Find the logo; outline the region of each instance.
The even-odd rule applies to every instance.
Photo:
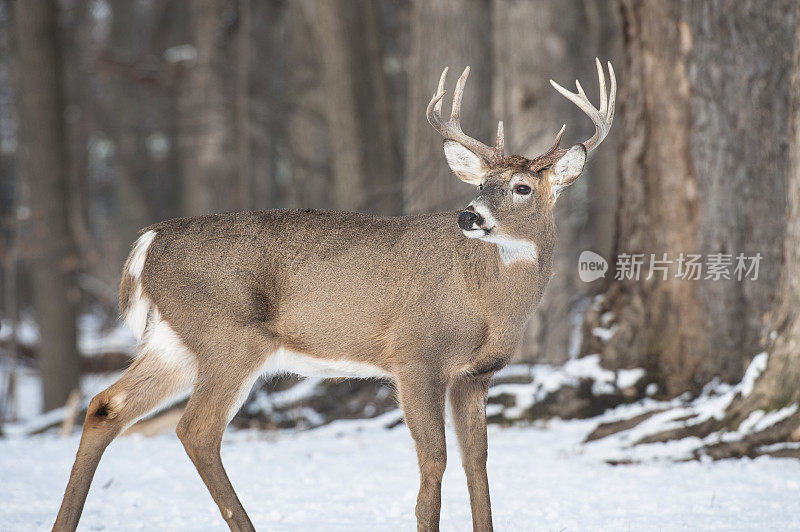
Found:
[[[588,250],[584,250],[579,257],[579,276],[582,282],[589,283],[604,277],[608,269],[608,263],[603,257],[598,254]]]

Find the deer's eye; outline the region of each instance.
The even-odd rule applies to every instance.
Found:
[[[514,187],[514,191],[516,194],[523,195],[527,195],[531,193],[531,187],[527,185],[521,184],[519,184]]]

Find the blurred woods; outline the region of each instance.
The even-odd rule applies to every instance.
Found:
[[[510,151],[532,157],[548,147],[562,123],[567,123],[566,146],[591,136],[591,122],[549,86],[549,77],[566,86],[578,77],[597,103],[593,57],[612,60],[620,83],[616,124],[580,180],[561,196],[556,210],[559,238],[553,278],[528,327],[518,361],[557,364],[596,352],[607,369],[644,367],[648,375],[634,393],[655,382],[662,397],[697,391],[712,379],[737,383],[751,359],[765,349],[783,349],[786,356],[771,357],[767,371],[775,382],[763,394],[763,404],[796,402],[799,387],[784,386],[788,366],[797,380],[797,249],[798,239],[797,87],[789,82],[797,72],[795,7],[789,0],[772,1],[766,10],[758,1],[364,0],[227,0],[110,2],[106,0],[6,1],[0,3],[0,204],[2,208],[3,365],[36,364],[44,376],[44,408],[61,406],[82,372],[117,368],[127,357],[87,351],[76,327],[88,314],[108,329],[117,326],[116,289],[120,268],[138,229],[164,218],[233,210],[286,207],[354,210],[388,216],[460,208],[475,192],[454,177],[444,161],[440,138],[427,123],[424,112],[443,66],[451,66],[451,80],[468,64],[472,69],[464,104],[464,130],[483,141],[492,140],[497,121],[504,120]],[[763,256],[758,280],[613,280],[614,257],[623,253],[741,253]],[[604,280],[584,284],[578,277],[578,255],[591,249],[613,263]],[[34,323],[40,340],[26,343],[21,333]],[[7,399],[14,382],[1,383]]]

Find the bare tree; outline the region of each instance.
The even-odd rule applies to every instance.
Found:
[[[691,157],[696,170],[700,202],[698,243],[705,254],[718,252],[762,256],[758,279],[740,283],[737,279],[701,282],[699,290],[714,356],[701,362],[698,382],[707,381],[715,376],[736,381],[754,354],[762,350],[761,340],[765,315],[769,310],[779,282],[783,237],[786,221],[783,215],[786,201],[785,177],[789,168],[790,84],[796,1],[785,0],[773,3],[767,11],[759,1],[754,1],[686,3],[684,17],[690,22],[692,49],[688,73],[691,85],[692,117]]]
[[[236,144],[237,135],[235,106],[233,102],[233,84],[228,81],[237,79],[233,70],[236,65],[230,54],[235,40],[236,6],[230,0],[201,0],[189,3],[193,38],[197,56],[189,66],[179,96],[182,165],[184,212],[191,215],[239,209],[239,174]]]
[[[332,188],[333,207],[344,210],[359,210],[365,205],[366,182],[363,165],[362,142],[357,121],[358,115],[356,96],[354,88],[355,82],[351,67],[352,59],[347,34],[348,30],[345,7],[346,3],[339,0],[334,0],[327,2],[303,2],[306,18],[312,22],[311,27],[317,39],[317,47],[320,57],[321,71],[325,94],[323,101],[331,150],[330,155],[333,179]]]
[[[79,387],[79,364],[76,342],[76,322],[78,291],[75,282],[75,269],[78,262],[69,228],[67,209],[67,166],[63,100],[56,4],[53,0],[38,2],[15,2],[20,74],[19,112],[23,133],[21,148],[21,170],[30,182],[32,221],[35,245],[34,302],[40,332],[39,363],[43,381],[44,407],[50,409],[63,405],[72,390]]]
[[[523,155],[542,151],[551,143],[555,131],[567,121],[567,139],[579,138],[586,128],[585,117],[576,107],[555,92],[548,81],[548,77],[566,84],[593,71],[595,56],[611,60],[617,66],[623,62],[605,53],[615,43],[607,36],[619,28],[615,13],[607,7],[575,2],[522,2],[514,0],[500,0],[493,3],[492,19],[494,40],[494,74],[493,97],[495,115],[504,119],[512,151]],[[559,231],[554,266],[555,274],[530,322],[520,355],[522,360],[562,364],[581,347],[573,333],[589,287],[578,279],[577,266],[579,253],[587,248],[606,252],[608,244],[596,237],[613,233],[613,219],[604,215],[610,210],[614,190],[608,187],[617,181],[612,169],[617,135],[613,134],[599,155],[606,162],[611,162],[612,172],[603,172],[603,165],[592,164],[585,177],[560,198],[556,210]],[[592,28],[579,41],[570,38],[575,27]],[[588,87],[591,95],[596,87]]]
[[[251,195],[253,190],[252,183],[251,160],[250,107],[250,82],[251,74],[250,69],[251,35],[251,9],[250,0],[238,0],[237,52],[236,79],[236,122],[237,130],[236,134],[237,154],[238,186],[238,204],[241,209],[252,209]]]
[[[787,130],[788,91],[785,76],[789,70],[793,17],[786,17],[783,9],[760,10],[757,2],[681,3],[621,0],[627,67],[620,96],[622,117],[616,253],[643,254],[644,258],[693,253],[763,254],[764,265],[759,281],[689,281],[676,278],[672,269],[667,280],[642,274],[639,280],[611,280],[603,297],[590,311],[584,333],[583,353],[599,352],[611,367],[644,366],[669,396],[696,389],[714,376],[733,381],[741,376],[743,363],[757,352],[759,324],[777,280],[776,262],[781,252],[772,243],[781,239],[783,188],[781,177],[786,167],[786,146],[779,141]],[[592,334],[599,325],[615,331],[610,340]],[[719,65],[732,63],[738,67],[722,69]],[[731,60],[720,61],[719,54]]]
[[[404,93],[392,88],[386,66],[391,64],[390,50],[397,45],[398,35],[407,33],[406,14],[409,8],[404,4],[381,4],[368,0],[347,3],[350,23],[354,29],[348,32],[352,57],[351,66],[358,82],[355,86],[356,100],[361,103],[357,107],[361,138],[366,190],[365,204],[361,207],[363,211],[384,214],[400,214],[402,210],[402,136],[397,116],[402,116],[402,109],[405,102]],[[393,27],[387,27],[390,20]]]
[[[786,181],[786,226],[783,244],[783,262],[777,298],[772,309],[768,327],[770,340],[766,367],[750,393],[737,398],[729,409],[727,416],[719,425],[728,427],[737,426],[753,412],[761,410],[770,412],[800,402],[800,316],[797,311],[800,306],[800,201],[800,26],[795,25],[793,63],[791,71],[790,138],[790,160]],[[760,446],[775,442],[800,440],[800,411],[763,431],[747,437],[743,441],[713,446],[710,450],[711,455],[719,458],[757,453]],[[800,15],[800,7],[794,11],[795,21]]]
[[[238,76],[237,89],[239,136],[239,165],[248,164],[243,180],[249,181],[247,202],[243,203],[245,208],[262,209],[288,206],[292,184],[292,174],[289,163],[290,157],[287,147],[287,127],[290,115],[289,100],[292,95],[289,85],[289,80],[294,63],[290,59],[290,14],[294,8],[285,2],[255,2],[244,0],[239,4],[242,11],[238,43],[240,49],[248,46],[247,61],[239,56],[237,67]],[[244,79],[246,73],[247,91],[245,95]],[[244,30],[248,25],[251,31]]]
[[[437,0],[429,1],[415,0],[411,10],[411,44],[409,64],[408,111],[405,139],[404,197],[406,213],[428,212],[461,205],[471,196],[472,190],[459,184],[445,164],[440,141],[432,132],[425,119],[425,109],[431,97],[431,88],[437,80],[444,66],[451,67],[451,76],[462,71],[465,66],[471,66],[473,75],[470,81],[470,89],[465,96],[464,106],[470,119],[463,127],[470,136],[488,141],[494,139],[496,122],[491,118],[491,106],[485,103],[491,101],[492,54],[491,10],[488,0],[477,0],[464,3],[453,0]]]
[[[705,438],[711,434],[737,430],[748,417],[769,412],[778,415],[776,422],[748,433],[740,438],[707,438],[708,445],[696,452],[716,458],[723,458],[769,454],[781,456],[800,456],[797,448],[770,449],[767,445],[779,442],[795,442],[800,440],[800,412],[797,407],[800,397],[800,317],[797,312],[800,302],[800,249],[797,244],[800,239],[800,25],[794,28],[793,65],[789,70],[791,74],[790,127],[790,153],[788,169],[785,180],[786,187],[785,234],[783,241],[783,259],[777,296],[770,310],[766,333],[766,352],[759,357],[766,357],[766,365],[761,358],[752,370],[756,380],[751,388],[742,387],[720,419],[714,417],[668,430],[649,436],[647,441],[661,441],[689,437]],[[787,11],[795,17],[800,13],[799,8]],[[783,408],[784,415],[777,412]]]
[[[328,189],[332,176],[328,155],[330,148],[325,119],[325,91],[319,75],[322,66],[314,48],[308,44],[313,41],[312,25],[316,22],[314,18],[309,19],[301,3],[290,3],[288,20],[289,44],[288,56],[292,66],[287,82],[290,88],[288,99],[289,108],[288,125],[288,145],[290,164],[291,197],[287,206],[313,208],[330,208],[332,203]]]

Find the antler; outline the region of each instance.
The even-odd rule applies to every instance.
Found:
[[[442,72],[437,90],[428,105],[426,113],[428,121],[445,139],[455,141],[461,144],[472,151],[486,158],[490,164],[496,163],[504,158],[504,133],[503,122],[499,121],[495,148],[491,147],[467,135],[462,131],[460,123],[460,115],[464,86],[469,74],[470,69],[468,65],[457,82],[454,94],[450,120],[446,121],[442,118],[441,111],[443,98],[446,92],[444,88],[448,71],[447,66]]]
[[[588,153],[596,148],[604,139],[610,130],[613,121],[616,91],[616,81],[614,71],[610,62],[607,63],[610,77],[611,86],[609,94],[606,93],[605,75],[599,59],[595,58],[599,78],[600,96],[600,108],[596,109],[589,101],[580,84],[576,80],[577,94],[571,92],[565,89],[551,79],[550,83],[556,90],[587,114],[595,125],[596,130],[593,136],[583,143]]]

